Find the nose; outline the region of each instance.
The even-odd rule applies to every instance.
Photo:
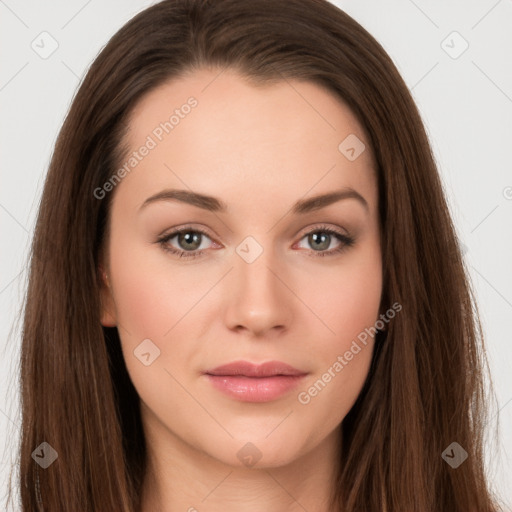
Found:
[[[279,264],[272,251],[268,249],[262,252],[258,258],[250,263],[235,254],[235,260],[234,267],[226,281],[225,295],[227,303],[225,311],[225,323],[231,330],[245,331],[259,337],[267,337],[288,329],[292,321],[294,301],[298,301],[293,294],[293,283],[288,282],[292,279],[286,273],[283,266]]]

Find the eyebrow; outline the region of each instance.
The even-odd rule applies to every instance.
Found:
[[[158,201],[179,201],[212,212],[226,213],[228,208],[226,203],[217,198],[191,191],[175,189],[165,189],[147,198],[139,208],[141,210],[151,204]],[[341,200],[350,199],[356,199],[369,213],[369,205],[365,198],[352,188],[348,187],[344,189],[299,200],[294,204],[291,210],[292,214],[305,214],[325,207]]]

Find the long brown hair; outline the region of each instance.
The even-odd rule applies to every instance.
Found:
[[[325,86],[348,104],[366,131],[377,164],[384,278],[382,311],[397,301],[403,308],[377,342],[365,387],[340,426],[343,440],[333,511],[486,512],[497,510],[486,480],[483,449],[486,406],[485,376],[488,369],[478,311],[431,149],[417,108],[395,65],[379,43],[352,18],[326,0],[165,0],[139,13],[113,36],[92,64],[75,97],[59,135],[47,175],[33,239],[22,335],[21,362],[22,433],[19,451],[19,489],[23,511],[137,512],[140,505],[146,451],[137,396],[124,364],[117,330],[100,325],[98,264],[106,233],[112,194],[99,201],[93,192],[112,177],[123,159],[127,117],[142,96],[163,83],[196,68],[236,69],[256,85],[285,80],[307,80]],[[45,441],[59,454],[56,462],[42,470],[31,454]],[[443,460],[442,453],[454,441],[469,454],[456,470]]]

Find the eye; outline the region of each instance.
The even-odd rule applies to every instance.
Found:
[[[339,232],[338,231],[326,226],[318,226],[313,230],[308,232],[301,240],[306,238],[308,243],[313,249],[311,256],[329,256],[339,254],[354,245],[355,239],[352,237]],[[333,249],[327,250],[333,241],[333,238],[338,241],[339,245]]]
[[[165,251],[176,255],[179,257],[193,258],[194,257],[200,256],[205,252],[205,248],[203,246],[202,250],[198,250],[202,244],[202,238],[209,238],[206,232],[200,229],[194,228],[194,229],[185,227],[179,230],[174,231],[158,239],[158,242]],[[170,245],[171,240],[176,238],[176,243],[185,249],[185,251]]]

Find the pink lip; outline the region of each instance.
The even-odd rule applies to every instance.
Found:
[[[205,374],[214,387],[231,397],[241,401],[254,402],[264,402],[273,400],[295,388],[307,372],[303,372],[287,364],[277,361],[271,361],[258,365],[245,361],[237,361],[206,371]]]

